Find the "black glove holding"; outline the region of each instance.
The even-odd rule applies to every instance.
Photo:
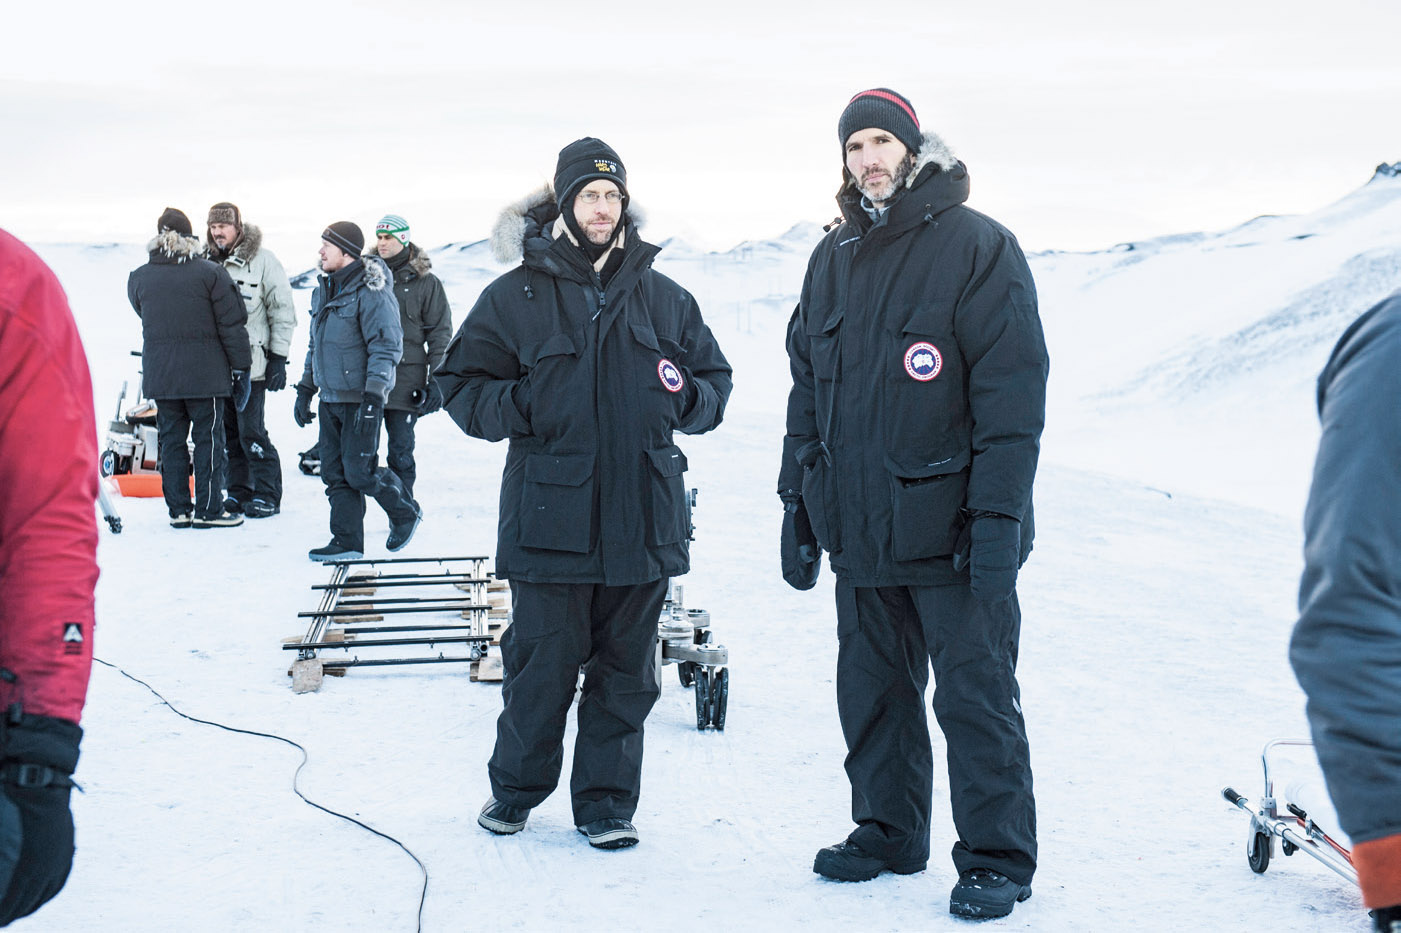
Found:
[[[34,912],[61,890],[69,874],[74,852],[74,830],[70,807],[71,775],[77,764],[82,729],[74,723],[58,718],[25,714],[0,726],[2,750],[0,754],[0,846],[17,841],[19,847],[12,874],[0,880],[5,889],[0,900],[0,927]],[[5,868],[3,859],[8,852],[0,853],[0,872]]]
[[[315,413],[311,409],[311,401],[316,391],[315,387],[299,383],[296,387],[296,398],[293,411],[294,419],[298,426],[304,427],[310,424],[315,417]]]
[[[968,541],[966,562],[969,569],[971,590],[977,598],[987,601],[1004,600],[1013,593],[1019,568],[1021,528],[1019,520],[997,513],[981,511],[973,513],[969,528],[965,529]],[[956,553],[954,563],[957,570],[963,562]]]
[[[801,591],[811,589],[816,583],[820,570],[822,552],[813,533],[808,515],[800,494],[790,491],[783,496],[785,509],[782,526],[780,554],[783,579],[792,587]]]
[[[285,388],[287,383],[286,370],[286,358],[273,353],[268,352],[265,374],[265,390],[272,392],[279,391]]]
[[[416,406],[417,414],[421,417],[441,410],[444,402],[444,398],[441,388],[436,381],[430,376],[425,388],[416,390],[411,394],[410,399]]]
[[[248,403],[251,393],[251,382],[247,370],[233,370],[232,375],[232,398],[236,411],[242,412]]]
[[[364,392],[362,396],[362,401],[357,407],[351,428],[358,434],[364,436],[377,434],[383,409],[383,402],[377,393]]]

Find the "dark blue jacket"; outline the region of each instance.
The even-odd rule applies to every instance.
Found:
[[[1343,333],[1319,379],[1317,398],[1322,430],[1305,518],[1305,567],[1299,591],[1300,615],[1290,644],[1290,661],[1308,697],[1307,712],[1318,755],[1342,828],[1355,844],[1401,833],[1401,600],[1401,292],[1367,311]]]
[[[395,382],[395,372],[402,353],[402,328],[387,266],[376,256],[366,256],[330,275],[320,275],[311,302],[312,326],[301,384],[318,388],[324,402],[359,403],[365,393],[376,394],[384,402]]]

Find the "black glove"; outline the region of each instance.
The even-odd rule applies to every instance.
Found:
[[[362,401],[357,407],[351,428],[358,434],[363,436],[377,434],[383,409],[383,402],[377,393],[364,392],[362,396]]]
[[[788,584],[798,590],[808,590],[814,586],[819,575],[822,553],[814,535],[807,512],[800,495],[784,496],[784,514],[782,526],[780,551],[782,575]]]
[[[232,375],[232,398],[236,411],[242,412],[248,403],[251,393],[251,382],[247,370],[233,370]]]
[[[304,427],[310,424],[315,417],[315,413],[311,409],[311,401],[316,391],[314,387],[299,383],[296,387],[296,398],[293,411],[294,419],[298,426]]]
[[[1021,523],[1016,519],[996,513],[980,512],[973,517],[969,531],[968,561],[971,588],[975,596],[983,600],[994,601],[1005,599],[1013,593],[1019,567]]]
[[[82,731],[78,725],[63,719],[25,714],[19,721],[3,725],[3,749],[0,753],[0,846],[13,841],[19,844],[13,873],[0,880],[5,889],[0,901],[0,927],[34,912],[61,890],[69,874],[74,852],[74,829],[69,802],[72,774],[77,762]]]
[[[272,392],[279,391],[285,388],[287,383],[286,370],[286,358],[273,353],[268,352],[265,374],[265,390]]]
[[[425,388],[414,390],[409,399],[415,404],[417,413],[421,417],[438,411],[443,407],[444,399],[441,386],[430,376]]]

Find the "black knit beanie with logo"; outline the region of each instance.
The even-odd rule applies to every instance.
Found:
[[[189,237],[193,235],[191,222],[183,212],[168,206],[159,217],[157,227],[158,235],[172,229],[183,236]]]
[[[363,233],[357,225],[348,221],[339,221],[328,226],[323,232],[321,238],[352,257],[358,258],[363,251],[365,241]]]
[[[853,133],[870,128],[883,129],[895,136],[912,153],[918,153],[922,145],[922,134],[914,108],[907,98],[888,88],[876,88],[859,92],[850,101],[839,118],[838,131],[839,141],[844,155],[847,141]]]
[[[562,209],[577,193],[578,188],[595,179],[605,179],[615,182],[626,200],[627,196],[625,167],[615,151],[601,140],[589,136],[572,142],[560,151],[553,181],[556,202]]]

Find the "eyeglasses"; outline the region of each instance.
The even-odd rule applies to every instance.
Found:
[[[576,196],[576,200],[585,204],[595,204],[600,198],[600,194],[595,191],[587,191],[582,191]],[[622,193],[616,190],[612,190],[601,196],[610,204],[619,204],[623,199]]]

